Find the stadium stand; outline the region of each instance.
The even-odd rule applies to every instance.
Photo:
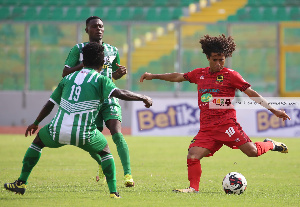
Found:
[[[70,0],[63,1],[52,0],[2,0],[0,7],[0,22],[11,21],[18,23],[30,22],[30,38],[32,42],[36,42],[39,49],[32,51],[31,58],[31,70],[36,72],[38,80],[32,80],[31,89],[48,90],[52,88],[51,81],[47,80],[47,72],[40,71],[45,64],[49,64],[54,69],[60,68],[72,44],[68,34],[62,34],[59,27],[53,26],[50,22],[78,22],[82,23],[89,15],[98,15],[105,21],[114,22],[131,21],[140,21],[156,23],[158,25],[153,24],[138,26],[133,26],[132,41],[138,43],[132,52],[132,63],[131,71],[134,77],[139,75],[146,71],[166,71],[166,67],[170,71],[174,71],[175,50],[177,42],[174,28],[160,28],[159,23],[172,23],[172,21],[212,23],[228,23],[244,22],[251,23],[260,22],[300,21],[300,0],[294,0],[227,0],[211,1],[210,5],[201,6],[204,1],[196,0],[183,0],[179,1],[169,0]],[[251,80],[260,80],[257,74],[262,74],[263,80],[271,80],[264,86],[260,86],[270,91],[275,89],[269,86],[273,84],[275,78],[267,78],[266,71],[272,74],[276,72],[270,67],[270,63],[262,67],[263,71],[253,71],[251,67],[247,67],[239,60],[245,57],[255,58],[261,66],[265,64],[265,59],[276,58],[276,49],[268,46],[264,49],[252,48],[248,51],[242,46],[232,60],[234,66],[244,69],[243,73]],[[199,52],[199,48],[195,50],[195,44],[205,31],[215,35],[225,33],[226,29],[220,26],[216,27],[204,24],[199,26],[184,26],[182,33],[184,50],[182,63],[184,68],[190,68],[198,62],[202,64],[205,60]],[[112,31],[114,44],[121,45],[126,43],[126,27],[107,27],[106,31]],[[2,26],[0,32],[11,37],[15,32],[13,28]],[[121,63],[127,65],[126,51],[122,51]],[[36,63],[36,58],[52,59],[52,62]],[[35,27],[34,22],[47,22],[47,26]],[[191,4],[196,4],[198,9],[189,14]],[[8,43],[3,47],[8,48],[16,47],[16,45]],[[153,90],[164,87],[154,83]],[[47,53],[39,51],[47,44]],[[24,73],[24,67],[16,72],[20,74]],[[109,43],[111,36],[106,35],[105,38]],[[24,64],[24,57],[18,62]],[[11,80],[16,80],[19,76],[12,78],[10,74]],[[4,89],[2,80],[0,89]],[[58,49],[62,45],[65,49]],[[76,31],[75,25],[72,31]],[[57,71],[58,77],[61,71]],[[182,86],[183,90],[189,90]],[[39,87],[43,81],[43,86]]]

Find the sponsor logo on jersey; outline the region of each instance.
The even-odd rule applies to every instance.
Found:
[[[219,82],[223,82],[224,76],[222,75],[218,75],[216,80]]]
[[[203,74],[200,78],[200,79],[204,79],[204,78]]]
[[[208,93],[206,93],[201,96],[201,101],[204,102],[210,102],[208,101],[212,100],[213,97],[212,94]]]
[[[199,89],[199,92],[202,93],[210,93],[214,92],[215,93],[219,93],[220,91],[220,89]]]

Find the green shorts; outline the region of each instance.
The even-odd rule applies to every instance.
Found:
[[[89,139],[86,139],[85,144],[83,145],[81,144],[76,147],[78,147],[88,152],[93,153],[97,153],[103,150],[107,144],[107,141],[103,134],[98,130],[96,130],[96,132],[95,136]],[[58,148],[63,146],[67,144],[62,144],[57,141],[54,141],[51,135],[50,136],[48,125],[47,125],[40,129],[40,130],[38,134],[43,143],[46,147],[53,148]]]
[[[116,119],[122,122],[122,114],[121,107],[119,104],[113,103],[111,104],[104,104],[102,105],[100,110],[95,120],[95,122],[97,126],[98,130],[100,127],[102,130],[99,131],[103,131],[103,122],[105,122],[112,119]]]

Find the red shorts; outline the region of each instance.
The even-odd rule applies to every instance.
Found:
[[[200,130],[198,133],[191,142],[189,148],[194,147],[202,147],[207,149],[210,150],[210,154],[207,156],[211,156],[217,151],[224,145],[225,145],[233,149],[238,149],[238,147],[246,143],[251,141],[250,139],[242,129],[242,127],[236,122],[228,124],[219,126],[214,129],[210,130]]]

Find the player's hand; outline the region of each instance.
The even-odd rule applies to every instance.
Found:
[[[150,97],[146,96],[143,97],[143,102],[145,103],[145,107],[147,108],[151,108],[149,107],[152,106],[153,101],[152,100]]]
[[[152,80],[153,78],[151,73],[146,72],[141,76],[140,81],[141,82],[143,82],[145,80]]]
[[[31,126],[30,124],[26,130],[25,135],[25,137],[27,137],[29,132],[30,136],[35,133],[38,128],[38,126],[34,124],[31,124]]]
[[[117,63],[115,64],[119,67],[118,68],[116,71],[117,74],[122,76],[126,74],[127,74],[127,70],[125,66],[120,65]]]
[[[288,119],[291,120],[291,118],[286,114],[284,110],[277,110],[273,112],[273,114],[280,118],[282,118],[284,121]]]

